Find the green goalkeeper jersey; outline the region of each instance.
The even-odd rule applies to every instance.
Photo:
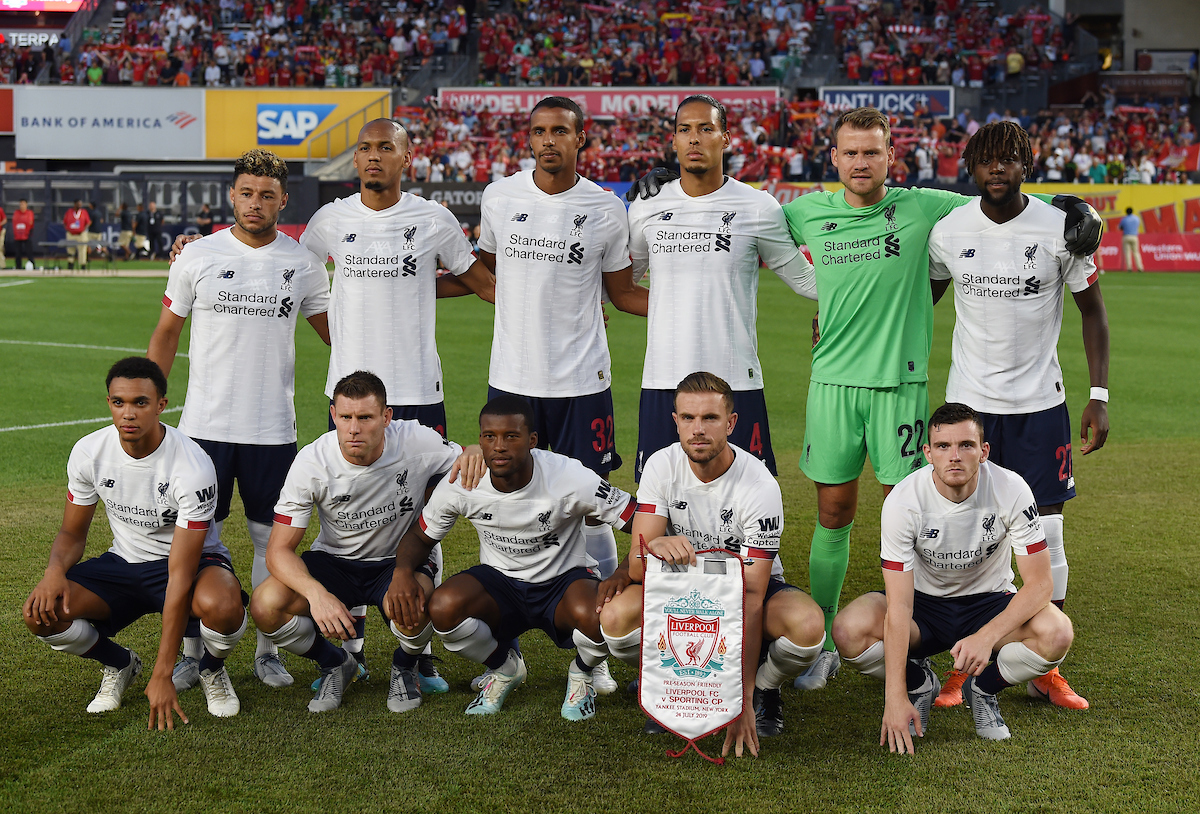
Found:
[[[816,270],[820,339],[813,351],[811,380],[826,384],[880,388],[894,387],[902,383],[925,382],[932,340],[933,308],[929,279],[928,240],[933,225],[948,213],[972,199],[956,193],[932,189],[888,188],[882,202],[860,209],[848,205],[842,192],[815,192],[804,195],[782,207],[795,243],[808,246]]]

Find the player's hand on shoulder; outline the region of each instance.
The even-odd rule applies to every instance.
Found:
[[[354,638],[355,623],[353,617],[345,606],[338,598],[328,591],[323,591],[318,595],[309,599],[311,617],[323,636],[344,640]]]
[[[457,481],[462,488],[468,491],[472,490],[481,482],[487,471],[481,448],[477,443],[465,448],[453,464],[448,477],[449,482],[453,483]]]
[[[59,621],[57,610],[59,598],[61,598],[64,611],[69,611],[69,583],[64,574],[56,572],[52,573],[48,571],[39,582],[24,604],[23,611],[26,618],[32,619],[43,625],[49,625]]]
[[[178,702],[178,696],[172,681],[171,674],[168,672],[161,676],[153,675],[148,682],[144,692],[150,703],[150,710],[148,724],[148,730],[174,730],[174,714],[178,715],[183,724],[191,723]]]
[[[655,167],[632,184],[626,195],[627,201],[632,202],[640,198],[644,200],[656,196],[664,185],[679,178],[678,174],[664,167]]]
[[[633,582],[627,566],[619,566],[609,577],[601,581],[597,587],[597,614],[601,611],[606,604],[619,595]]]
[[[423,588],[416,579],[413,570],[397,567],[394,572],[392,580],[383,600],[385,615],[400,627],[411,629],[416,628],[424,617],[426,599]]]
[[[650,552],[660,558],[672,564],[679,565],[689,564],[694,566],[697,562],[695,550],[689,539],[684,536],[663,536],[650,541],[647,546]]]
[[[742,757],[746,749],[755,757],[758,757],[759,746],[754,709],[749,706],[744,706],[742,715],[726,728],[726,736],[721,755],[727,757],[732,747],[736,757]]]
[[[922,738],[924,734],[921,725],[920,714],[913,704],[905,698],[901,701],[886,703],[882,721],[880,746],[889,746],[890,753],[916,754],[909,723],[913,724]]]
[[[1103,447],[1110,429],[1106,403],[1098,400],[1090,400],[1083,412],[1081,418],[1081,439],[1083,443],[1080,448],[1081,455],[1086,455]]]
[[[1073,256],[1084,257],[1095,254],[1099,249],[1104,230],[1104,222],[1096,210],[1084,200],[1073,195],[1061,194],[1053,198],[1052,205],[1066,212],[1064,227],[1065,247]]]
[[[180,234],[175,239],[171,247],[169,254],[169,263],[174,263],[178,256],[186,245],[203,237],[199,234],[194,234],[190,235]]]

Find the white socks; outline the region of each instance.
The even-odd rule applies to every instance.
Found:
[[[470,660],[481,664],[496,651],[498,644],[487,624],[478,618],[469,617],[450,631],[436,631],[448,651],[457,653]]]
[[[316,641],[316,626],[310,617],[302,615],[297,615],[273,632],[267,635],[260,631],[260,635],[266,636],[277,647],[298,655],[303,655],[311,649]]]
[[[600,642],[593,641],[579,630],[572,631],[572,637],[577,649],[579,660],[590,668],[597,666],[608,657],[609,651],[603,640],[603,635]]]
[[[601,632],[608,647],[609,654],[631,666],[636,667],[640,665],[641,644],[642,629],[639,627],[622,637],[614,637],[604,631],[602,626]]]
[[[886,677],[884,645],[883,641],[877,641],[855,658],[849,658],[843,655],[842,660],[861,673],[883,681]]]
[[[1021,642],[1012,642],[1001,647],[996,658],[996,663],[1002,678],[1011,685],[1020,684],[1046,674],[1059,665],[1064,660],[1048,661],[1044,659]]]
[[[79,656],[87,654],[100,638],[98,632],[92,624],[83,619],[75,619],[65,631],[48,636],[38,636],[38,638],[49,645],[55,650]]]
[[[411,656],[419,656],[427,650],[434,631],[432,622],[428,622],[424,629],[412,638],[403,634],[394,622],[389,622],[390,629],[399,641],[401,647],[405,653]]]
[[[795,677],[805,672],[821,654],[825,638],[823,635],[821,641],[814,646],[806,647],[795,644],[784,636],[771,641],[766,661],[759,666],[754,685],[761,690],[776,689]]]
[[[584,531],[587,553],[598,562],[597,570],[601,579],[607,579],[616,569],[619,561],[616,542],[612,527],[606,524],[602,524],[597,526],[585,525]]]
[[[246,631],[247,623],[247,617],[244,613],[242,624],[235,632],[228,634],[220,633],[209,628],[201,622],[200,629],[200,635],[203,645],[214,658],[223,660],[228,656]]]
[[[1041,519],[1046,538],[1047,546],[1050,555],[1051,571],[1053,581],[1052,602],[1061,603],[1065,600],[1067,587],[1069,568],[1065,552],[1064,537],[1064,518],[1062,514],[1043,515]]]

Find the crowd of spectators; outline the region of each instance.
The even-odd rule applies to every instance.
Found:
[[[464,7],[435,0],[399,0],[393,5],[371,2],[323,0],[283,0],[262,4],[246,0],[117,0],[117,15],[125,21],[120,29],[90,33],[58,71],[60,83],[100,85],[301,86],[334,87],[391,86],[429,59],[459,52],[468,33],[469,19]]]
[[[998,12],[991,5],[957,0],[856,0],[846,5],[826,6],[826,12],[832,14],[836,43],[848,80],[854,84],[895,85],[933,84],[980,88],[1018,78],[1028,72],[1046,71],[1056,63],[1070,61],[1075,37],[1075,18],[1070,15],[1060,23],[1033,4],[1010,14]]]
[[[1078,183],[1167,183],[1188,181],[1181,168],[1187,148],[1196,144],[1196,134],[1183,102],[1118,104],[1110,93],[1102,98],[1090,93],[1078,107],[1015,113],[991,111],[984,117],[963,109],[955,118],[934,118],[924,113],[892,121],[896,160],[891,179],[894,184],[970,183],[960,157],[967,140],[985,123],[1002,119],[1017,121],[1030,133],[1034,158],[1030,181]],[[412,182],[487,182],[534,166],[527,147],[527,117],[522,114],[505,115],[473,110],[439,110],[432,106],[397,110],[413,137],[414,160],[409,174]],[[832,125],[838,114],[810,101],[783,106],[735,105],[728,112],[733,145],[727,156],[727,173],[744,181],[836,181],[836,170],[829,163]],[[581,157],[581,173],[600,182],[632,181],[653,166],[675,164],[671,141],[673,111],[661,111],[587,122],[588,145]]]
[[[768,82],[772,65],[786,58],[804,56],[809,50],[809,38],[819,9],[817,0],[744,3],[721,0],[645,0],[622,3],[590,3],[567,0],[529,0],[517,3],[517,12],[483,20],[479,30],[480,83],[492,85],[594,86],[625,85],[746,85]]]

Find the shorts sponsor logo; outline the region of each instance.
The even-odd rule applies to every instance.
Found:
[[[704,678],[723,670],[727,647],[721,628],[726,611],[720,601],[704,595],[696,588],[684,596],[675,598],[665,604],[663,612],[666,617],[666,634],[660,633],[657,643],[661,667],[669,669],[678,676]]]

